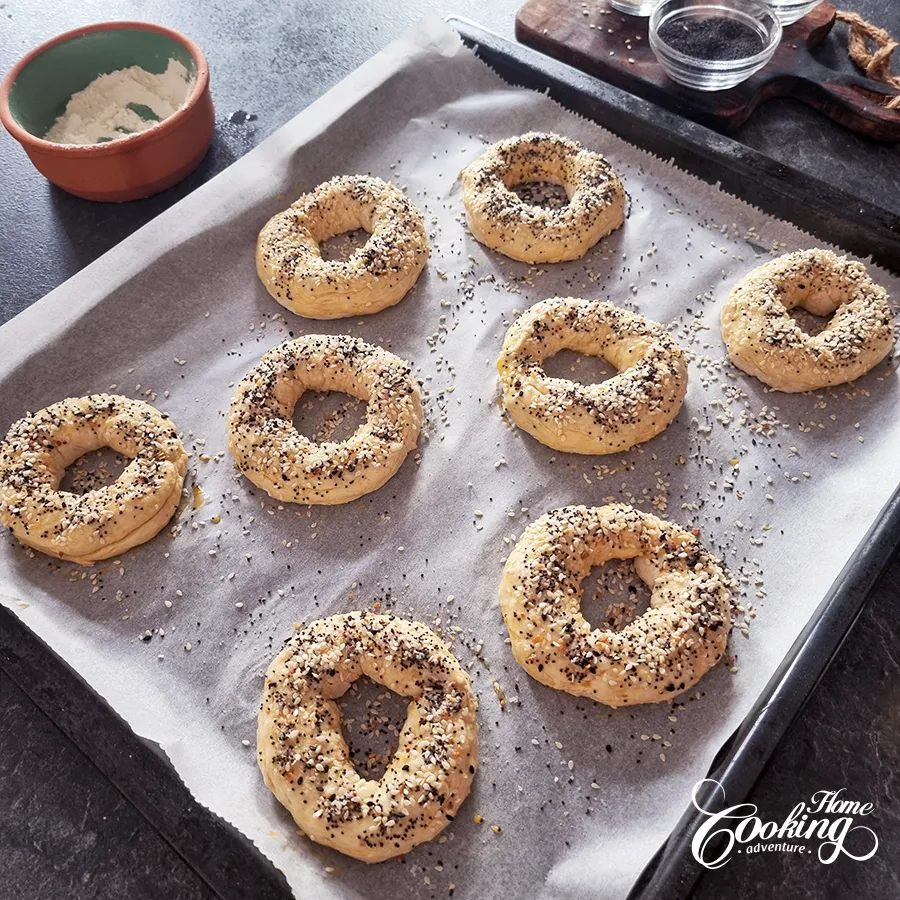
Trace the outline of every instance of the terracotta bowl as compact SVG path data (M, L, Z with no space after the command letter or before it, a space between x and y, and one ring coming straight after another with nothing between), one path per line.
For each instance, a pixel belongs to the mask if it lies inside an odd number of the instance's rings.
M204 54L192 40L167 27L141 22L106 22L66 32L36 47L15 65L0 85L0 120L13 137L20 142L36 168L50 181L78 197L102 201L124 201L146 197L174 185L195 169L206 153L214 132L214 111L209 89L208 67ZM99 75L135 65L160 75L174 57L195 77L193 88L184 106L150 130L119 140L87 145L56 144L42 138L61 114L72 94L83 89Z

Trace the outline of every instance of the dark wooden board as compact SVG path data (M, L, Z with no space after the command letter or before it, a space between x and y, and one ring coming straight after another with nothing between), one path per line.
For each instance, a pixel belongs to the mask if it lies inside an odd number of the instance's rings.
M778 97L792 97L810 105L838 123L868 138L885 141L900 141L900 110L887 110L880 102L896 93L892 88L861 76L833 71L819 62L810 51L824 41L835 22L835 7L824 2L802 19L785 28L782 41L768 65L740 85L724 91L704 92L689 89L669 80L648 44L648 18L625 15L611 8L607 0L594 0L587 7L569 0L528 0L516 16L516 36L520 41L603 80L722 132L731 132L743 124L761 102Z

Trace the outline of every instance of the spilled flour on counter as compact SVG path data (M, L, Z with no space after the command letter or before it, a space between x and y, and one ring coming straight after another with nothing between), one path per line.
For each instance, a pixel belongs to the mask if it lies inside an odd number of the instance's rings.
M184 105L193 87L194 79L182 63L171 58L163 74L153 74L138 66L133 66L98 76L84 89L72 95L63 113L44 136L45 140L63 144L84 145L119 140L150 129L173 114Z

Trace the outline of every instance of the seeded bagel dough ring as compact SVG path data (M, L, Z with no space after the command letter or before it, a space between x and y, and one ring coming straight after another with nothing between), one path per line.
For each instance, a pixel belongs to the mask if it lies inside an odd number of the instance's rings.
M298 632L269 666L258 722L258 762L267 786L292 815L299 828L314 841L371 864L403 854L435 836L450 823L469 792L477 764L477 705L469 677L444 643L426 626L391 616L354 612L317 620ZM379 781L368 780L355 770L341 728L341 713L335 702L361 674L410 699L407 718L399 736L397 752Z
M272 348L239 384L228 415L228 445L242 474L276 500L308 504L337 504L349 502L382 486L396 473L409 451L415 448L423 418L419 390L407 363L384 349L349 336L307 335ZM293 409L305 390L343 392L368 402L366 419L353 435L341 442L328 441L317 443L298 433L292 422Z
M776 390L787 392L811 391L852 381L865 374L889 354L894 344L894 323L886 291L872 281L863 265L827 250L814 249L787 254L756 268L736 285L722 308L722 334L732 363ZM798 306L817 316L834 315L822 331L815 335L807 334L789 313Z
M533 132L503 140L491 146L462 172L463 199L470 229L479 242L514 259L530 263L559 262L581 258L599 240L621 226L624 220L626 193L616 173L602 155L583 148L578 142L555 134ZM523 201L510 189L520 184L543 181L565 187L569 202L563 207L548 210Z
M412 287L424 267L430 251L422 214L401 190L377 177L341 176L324 183L269 220L259 234L256 255L257 273L271 296L292 312L312 319L330 319L374 313L398 303ZM319 245L332 236L362 228L371 234L364 246L354 251L346 261L323 260Z
M538 302L523 313L509 328L497 363L505 406L514 423L544 444L556 450L584 454L608 454L624 451L661 433L677 416L687 390L688 368L683 352L662 325L602 301L571 298L555 298ZM598 384L584 385L570 380L550 377L543 370L543 361L564 349L603 358L619 371L615 376Z
M177 510L187 468L187 456L174 424L162 413L142 401L103 393L60 401L14 423L0 448L0 520L22 543L44 553L85 566L115 556L156 536ZM131 460L115 482L80 495L59 489L66 467L84 454L107 446Z
M570 506L543 515L526 529L506 563L499 591L500 606L510 634L514 659L534 678L545 685L615 707L665 701L692 687L723 656L731 625L730 597L722 567L700 545L696 537L679 526L622 504L599 507ZM592 567L613 559L633 559L637 574L651 589L650 609L618 631L593 629L580 612L582 583Z

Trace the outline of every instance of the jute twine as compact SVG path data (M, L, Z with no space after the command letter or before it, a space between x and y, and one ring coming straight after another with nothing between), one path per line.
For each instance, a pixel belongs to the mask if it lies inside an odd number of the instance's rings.
M849 25L848 49L850 58L869 78L891 86L900 90L900 77L893 75L890 68L892 54L900 44L885 30L874 25L853 12L837 11L836 19ZM885 98L884 106L889 109L900 109L900 95ZM875 51L870 51L868 41L872 42L876 47Z

